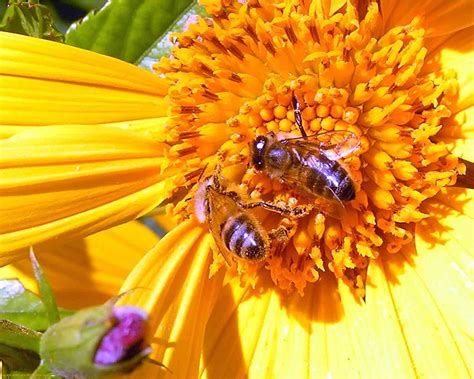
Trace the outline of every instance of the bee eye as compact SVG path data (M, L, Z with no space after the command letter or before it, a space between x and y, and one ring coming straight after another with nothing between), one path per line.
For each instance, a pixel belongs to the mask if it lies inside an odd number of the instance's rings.
M266 144L267 140L266 140L265 136L258 136L254 141L252 147L252 163L256 169L261 170L263 169L264 165L263 157Z
M254 156L252 160L252 163L256 169L261 170L262 170L264 165L263 164L263 159L259 156Z

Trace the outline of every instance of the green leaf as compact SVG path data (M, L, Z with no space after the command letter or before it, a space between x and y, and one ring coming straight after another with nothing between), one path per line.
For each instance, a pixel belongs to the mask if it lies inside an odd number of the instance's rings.
M11 347L33 351L37 353L39 352L39 347L40 339L42 334L18 324L15 323L8 320L0 320L0 344L6 345Z
M192 0L111 0L99 12L89 14L80 22L72 25L66 34L66 43L114 57L133 63L139 62L156 43L159 39L190 4Z
M45 306L46 312L47 318L48 316L49 325L53 325L54 323L58 322L60 318L58 309L54 295L51 287L38 262L32 249L30 249L30 259L32 263L34 274L37 281L41 296L41 298Z
M206 16L207 14L203 5L195 3L185 11L169 28L166 33L161 36L150 51L142 59L139 63L140 66L151 69L152 65L158 61L163 56L169 55L173 45L170 39L170 35L175 32L182 31L191 17L196 16Z
M37 367L40 362L39 355L34 352L28 350L16 348L2 344L0 344L0 359L4 366L9 370L8 374L9 374L8 378L14 378L13 374L10 370L33 371ZM23 374L23 378L27 377Z
M54 26L49 9L45 5L38 4L36 0L23 1L21 0L10 0L10 1L0 24L0 30L10 32L56 41L63 42L63 36Z
M5 319L38 331L46 330L49 324L46 314L45 306L39 297L33 293L25 289L21 283L15 279L10 280L0 280L0 319ZM61 318L73 313L72 311L60 310Z

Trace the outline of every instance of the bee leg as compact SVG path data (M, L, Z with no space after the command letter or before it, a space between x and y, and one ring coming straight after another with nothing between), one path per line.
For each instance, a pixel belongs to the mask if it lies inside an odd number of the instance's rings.
M222 170L222 166L219 164L217 164L215 168L214 173L212 177L212 181L215 189L220 192L223 192L222 183L221 185L220 176Z
M236 200L239 205L243 208L248 209L259 207L284 215L297 218L306 216L314 209L314 205L309 205L290 207L279 206L273 203L261 201L249 203L245 203L241 201Z
M273 241L274 245L273 254L278 255L285 248L288 243L290 239L294 234L296 230L296 224L287 219L282 219L277 228L273 229L269 234L270 239Z

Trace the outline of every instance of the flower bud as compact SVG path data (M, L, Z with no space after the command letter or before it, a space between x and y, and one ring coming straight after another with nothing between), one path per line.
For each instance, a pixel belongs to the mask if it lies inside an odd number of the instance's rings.
M146 328L147 316L145 312L139 308L131 306L114 306L114 302L109 302L101 306L84 309L79 311L72 316L66 317L46 330L41 339L40 346L40 354L43 364L55 374L66 377L89 378L100 377L107 374L129 372L149 354L151 350L142 346Z

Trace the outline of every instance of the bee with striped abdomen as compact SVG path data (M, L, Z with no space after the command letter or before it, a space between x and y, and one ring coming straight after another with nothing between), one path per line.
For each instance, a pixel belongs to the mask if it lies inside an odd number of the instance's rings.
M255 138L251 145L251 163L259 171L266 173L270 178L279 180L287 185L296 192L306 196L312 199L322 197L340 203L353 200L356 192L354 183L346 170L338 160L352 153L359 146L359 138L353 133L349 131L334 131L307 136L303 128L300 117L294 116L303 137L280 138L272 132L266 135L262 135ZM294 99L295 114L299 114L299 103Z
M261 225L254 215L245 209L243 204L235 192L228 192L224 191L219 182L218 175L215 174L203 182L197 191L195 197L195 213L198 220L203 223L207 220L210 231L218 247L228 264L230 264L231 256L251 261L260 261L266 258L270 250L270 238L268 233Z

